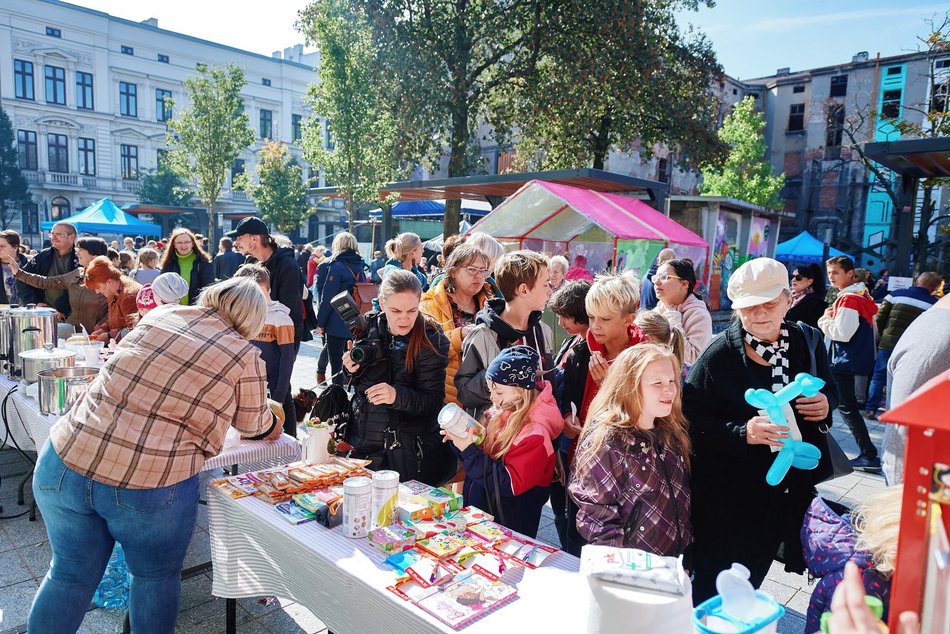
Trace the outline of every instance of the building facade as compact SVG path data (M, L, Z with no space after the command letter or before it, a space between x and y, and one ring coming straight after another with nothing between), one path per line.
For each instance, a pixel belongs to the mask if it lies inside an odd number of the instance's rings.
M40 242L39 222L69 217L100 198L109 197L118 205L137 202L144 171L156 168L166 148L166 122L190 104L182 83L201 65L220 66L233 62L244 70L247 83L244 89L245 111L256 134L255 143L242 152L218 200L218 232L230 229L240 218L255 214L256 209L232 179L246 168L251 175L256 165L256 154L267 138L287 143L291 154L302 163L305 177L318 182L321 177L302 160L301 133L303 121L312 115L306 103L307 85L315 80L315 55L304 55L300 45L268 57L161 29L154 18L138 23L54 0L24 0L0 5L0 101L12 122L21 166L30 186L32 201L10 225L35 245ZM328 206L313 215L299 233L299 239L322 239L340 228L340 210Z
M750 91L758 90L766 122L766 139L774 172L786 174L786 186L782 194L784 209L795 214L795 220L783 224L784 239L806 230L821 239L855 255L859 265L877 270L882 266L885 240L889 240L894 209L891 200L851 148L856 143L899 140L902 134L894 124L898 119L921 126L925 114L935 105L933 92L946 94L950 71L950 54L935 59L921 52L875 59L862 51L848 63L796 72L781 68L774 75L742 82ZM948 196L938 188L934 192L937 214Z

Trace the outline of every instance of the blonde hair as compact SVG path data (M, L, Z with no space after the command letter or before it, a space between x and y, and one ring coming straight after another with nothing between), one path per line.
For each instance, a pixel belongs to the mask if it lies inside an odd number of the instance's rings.
M472 245L484 252L488 259L488 264L487 268L494 269L494 265L498 260L506 251L505 247L497 240L491 236L482 232L475 232L466 236L465 243Z
M486 452L494 460L499 460L506 454L514 442L516 438L530 421L529 412L539 393L537 389L527 389L517 386L507 386L514 388L518 394L516 401L503 409L493 408L489 410L488 415L490 416L486 431L484 446ZM502 416L505 411L511 412L504 426L502 422Z
M683 331L672 326L667 318L655 310L647 310L639 313L635 318L635 322L645 336L649 337L651 342L668 347L673 353L681 364L683 363L686 343Z
M578 451L575 462L576 468L585 469L590 460L601 453L614 434L624 430L636 428L643 408L640 386L643 373L650 363L660 360L671 360L675 376L679 377L681 369L679 361L669 348L649 343L642 343L626 349L618 355L611 365L597 394L589 407L586 423L578 441ZM677 388L670 415L655 420L655 429L663 445L678 452L689 467L690 443L687 421L682 413L681 390Z
M422 245L421 239L417 234L410 232L405 232L396 236L395 238L388 241L385 246L386 252L389 257L396 260L401 263L405 262L411 252Z
M495 280L498 288L506 302L512 301L519 286L524 283L532 290L537 283L543 283L540 279L542 273L546 273L548 268L548 258L544 254L526 250L520 250L502 254L495 264Z
M901 514L903 486L899 484L878 491L866 497L854 513L853 522L857 536L856 549L870 551L874 568L881 573L889 574L894 571Z
M249 278L234 277L207 287L199 294L196 305L216 310L221 316L230 321L239 334L246 339L250 339L258 335L263 328L266 318L266 302L258 284Z
M611 274L603 274L596 277L586 297L585 304L587 312L596 316L606 316L614 314L634 314L638 310L640 299L639 290L627 279L621 275Z
M160 257L157 250L149 247L144 247L138 253L138 258L139 268L143 268L148 265L148 263L153 261L157 262Z
M331 253L339 253L348 249L358 251L359 246L357 240L353 234L346 232L341 232L334 237L331 246Z

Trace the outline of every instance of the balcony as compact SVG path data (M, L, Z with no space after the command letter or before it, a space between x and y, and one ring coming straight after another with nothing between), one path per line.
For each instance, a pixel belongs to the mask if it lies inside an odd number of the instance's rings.
M42 173L35 171L31 171L23 170L22 173L28 183L32 185L36 185L43 184L44 181Z
M47 183L56 186L68 185L71 186L79 186L79 179L77 174L54 172L47 172Z
M231 195L231 199L238 201L244 201L248 200L246 193L242 190L232 190Z
M132 180L130 179L118 179L119 187L125 191L135 194L139 193L141 189L141 182L137 179Z

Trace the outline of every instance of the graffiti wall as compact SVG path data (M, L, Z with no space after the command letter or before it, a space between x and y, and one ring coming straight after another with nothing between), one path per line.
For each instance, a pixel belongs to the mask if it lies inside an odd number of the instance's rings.
M751 259L768 256L768 243L771 227L770 219L758 217L752 217L751 222L748 246L746 253L746 259Z
M731 303L728 298L726 291L729 279L732 273L738 266L739 253L737 244L741 219L740 214L720 211L713 249L712 264L709 293L710 310L731 310Z

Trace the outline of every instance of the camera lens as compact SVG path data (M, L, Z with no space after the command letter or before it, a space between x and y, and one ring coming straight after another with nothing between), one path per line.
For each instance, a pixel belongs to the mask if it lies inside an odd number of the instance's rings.
M350 350L350 357L354 363L359 364L365 359L366 352L363 348L359 347L355 347Z

